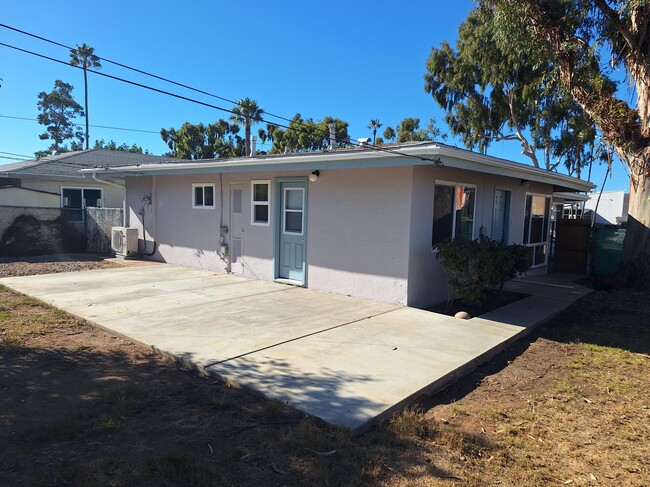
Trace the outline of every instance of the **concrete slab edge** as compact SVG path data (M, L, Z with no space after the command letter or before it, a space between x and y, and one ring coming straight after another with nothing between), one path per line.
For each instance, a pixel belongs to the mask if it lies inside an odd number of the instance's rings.
M394 414L405 409L416 402L418 398L424 395L431 395L440 392L460 378L484 364L501 353L513 343L530 334L540 326L550 321L563 312L577 301L572 302L568 302L560 309L550 314L543 319L532 325L523 328L518 332L502 342L472 359L464 364L410 395L376 416L361 425L351 429L351 434L354 436L365 433L381 422L388 419ZM590 290L585 295L589 294Z

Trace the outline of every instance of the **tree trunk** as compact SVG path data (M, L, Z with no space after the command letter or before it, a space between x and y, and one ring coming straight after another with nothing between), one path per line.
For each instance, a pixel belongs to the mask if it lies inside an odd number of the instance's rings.
M246 118L245 127L245 157L247 157L251 156L250 152L251 146L251 122L249 118Z
M83 70L84 74L85 99L85 116L86 130L85 134L86 144L86 150L90 149L89 148L89 126L88 103L88 96L87 77L86 64L84 60Z
M631 186L630 195L629 213L624 246L623 258L617 278L625 285L647 290L650 288L650 178L641 176L638 180L636 187Z

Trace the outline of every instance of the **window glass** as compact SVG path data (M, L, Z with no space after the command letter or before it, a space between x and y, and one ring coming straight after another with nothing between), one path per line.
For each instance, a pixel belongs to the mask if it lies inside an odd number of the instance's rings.
M450 186L436 185L434 189L434 205L432 245L434 245L445 239L452 237L453 224L452 218L453 210L453 197L454 187Z
M269 210L270 200L269 191L270 183L265 181L266 182L252 182L252 223L260 225L268 225L269 221Z
M204 188L204 202L205 206L214 206L214 188L211 186L207 186L205 187Z
M456 206L456 225L455 238L460 238L468 240L472 240L473 236L474 212L475 188L466 188L458 185L455 192Z
M215 190L213 184L193 184L193 208L215 208Z
M267 205L254 205L254 222L258 223L267 222L269 221L269 209Z
M83 189L83 194L85 205L85 207L101 207L101 201L102 191L98 189Z
M62 208L81 209L82 207L82 192L80 188L64 188L62 191L63 200L62 201Z
M269 183L256 183L252 185L254 189L253 192L253 201L258 202L268 202L269 198Z
M199 186L195 187L195 206L203 206L204 202L203 197L203 187Z
M529 264L533 267L546 265L548 257L548 245L551 198L547 196L539 195L526 195L526 207L524 223L524 244L529 245Z
M434 187L434 197L432 243L433 246L445 239L450 238L473 239L474 217L474 212L476 192L476 188L459 185L449 185L439 184Z
M534 261L533 265L537 266L538 265L542 265L546 263L547 253L547 245L540 245L534 247L535 251Z

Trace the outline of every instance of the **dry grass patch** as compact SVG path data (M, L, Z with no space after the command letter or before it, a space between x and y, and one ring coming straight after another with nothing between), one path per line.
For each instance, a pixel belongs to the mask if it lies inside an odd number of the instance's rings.
M3 406L0 410L0 485L197 485L318 485L443 486L650 485L650 373L650 330L645 324L650 313L649 294L620 293L591 295L530 337L438 395L394 415L390 421L359 437L293 410L289 405L256 397L216 379L183 368L141 346L29 298L0 287L0 384Z

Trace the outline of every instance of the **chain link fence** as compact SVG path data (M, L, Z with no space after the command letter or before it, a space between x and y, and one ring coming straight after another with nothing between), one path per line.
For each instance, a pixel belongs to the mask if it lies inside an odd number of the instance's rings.
M119 209L104 208L70 209L32 207L0 206L0 257L20 257L66 253L82 253L89 252L105 255L110 253L110 226L122 226L123 211Z

